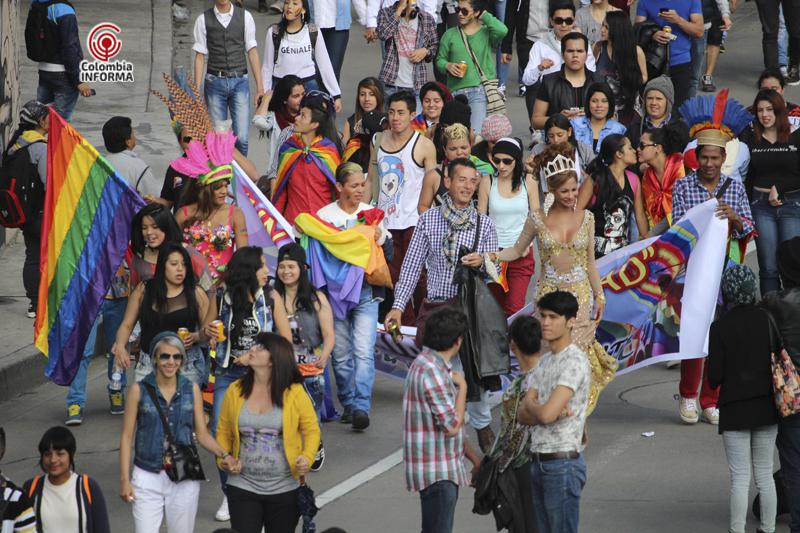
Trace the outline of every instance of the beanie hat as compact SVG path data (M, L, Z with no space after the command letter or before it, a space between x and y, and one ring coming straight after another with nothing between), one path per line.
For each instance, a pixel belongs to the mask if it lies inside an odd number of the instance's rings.
M505 154L510 156L518 162L521 161L523 153L520 141L514 138L508 137L504 137L498 140L497 140L492 150L492 155L494 156L498 154Z
M183 341L178 334L172 331L162 331L154 336L150 343L149 350L149 355L154 359L156 359L155 349L159 343L168 338L173 338L177 339L180 346L179 350L184 358L186 358L186 354L184 345Z
M757 280L753 271L747 266L743 264L735 264L723 272L721 286L723 297L728 304L733 305L743 305L755 303L756 295Z
M30 100L23 105L19 115L19 123L23 125L36 127L40 121L48 115L50 107L36 100Z
M670 78L662 75L652 79L647 83L643 94L645 98L650 90L656 90L662 93L667 100L667 113L671 112L672 107L674 103L674 87Z
M800 237L796 237L782 242L778 246L777 255L778 271L785 290L800 286Z
M440 124L447 126L458 123L470 128L471 124L471 108L463 95L457 95L453 100L444 104L440 118Z
M487 116L481 127L481 137L490 142L494 142L504 137L509 137L512 133L512 127L507 116L503 114L495 114Z

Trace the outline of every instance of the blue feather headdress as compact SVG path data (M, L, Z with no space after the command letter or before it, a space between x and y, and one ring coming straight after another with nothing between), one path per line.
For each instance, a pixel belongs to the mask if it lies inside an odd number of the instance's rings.
M701 131L712 129L718 130L732 139L737 136L755 119L752 114L748 112L744 106L734 99L728 99L728 88L720 90L715 96L707 95L697 96L684 102L679 108L679 112L690 127L690 136L694 137Z

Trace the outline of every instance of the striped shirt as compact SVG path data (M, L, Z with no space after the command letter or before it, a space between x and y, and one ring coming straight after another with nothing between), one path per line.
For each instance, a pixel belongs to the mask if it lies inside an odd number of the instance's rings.
M30 501L26 495L21 490L0 474L0 507L7 503L5 510L0 519L0 533L35 533L36 529L36 518Z
M463 464L464 452L463 428L454 436L450 437L445 433L453 430L459 422L456 410L456 388L450 376L450 365L435 351L424 348L411 365L406 378L403 400L404 428L404 448L403 453L407 490L420 491L439 481L451 481L459 485L468 485L469 481Z

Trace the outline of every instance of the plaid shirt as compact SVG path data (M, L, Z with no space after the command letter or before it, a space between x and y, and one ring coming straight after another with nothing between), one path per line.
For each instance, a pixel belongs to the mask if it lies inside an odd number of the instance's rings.
M709 194L707 190L700 181L695 171L677 181L674 186L672 200L672 214L673 222L677 222L693 207L715 197L725 180L732 180L722 197L722 201L733 208L742 220L743 231L733 230L732 234L735 239L742 239L754 230L753 219L748 199L742 182L722 174L717 185L714 190L713 194Z
M381 40L386 42L386 52L380 72L379 77L386 85L394 85L398 74L399 62L396 40L399 34L400 19L395 14L397 3L380 9L377 21L377 35ZM419 9L417 17L418 22L416 48L426 48L429 52L424 60L413 65L414 89L417 93L428 80L428 71L426 63L431 62L436 55L438 44L438 35L436 31L436 24L433 16Z
M404 310L407 303L417 284L423 264L427 266L427 300L446 300L457 295L459 287L452 281L456 266L450 263L444 253L442 243L449 230L449 223L441 214L439 207L435 207L420 215L404 258L398 282L395 288L395 297L393 308ZM480 235L476 252L481 253L494 252L498 250L497 235L494 223L488 216L480 215L475 210L475 215L480 217ZM472 229L458 233L458 244L471 250L475 239L476 225Z
M463 428L455 436L449 437L445 434L457 426L458 420L455 403L456 390L450 375L451 366L439 354L425 347L413 362L407 374L403 399L404 431L404 459L406 483L408 491L421 491L436 482L446 480L462 485L470 484L463 464L464 448Z

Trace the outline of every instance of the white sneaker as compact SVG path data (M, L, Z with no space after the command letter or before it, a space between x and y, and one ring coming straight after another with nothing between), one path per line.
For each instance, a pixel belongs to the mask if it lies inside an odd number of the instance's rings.
M230 520L230 515L228 505L227 497L224 497L222 502L215 515L215 520L221 522L225 522Z
M690 398L680 398L680 417L683 422L689 424L694 424L698 422L699 418L696 399Z
M702 417L704 421L709 423L713 425L719 425L719 411L717 407L710 407L703 409L702 413Z
M671 361L666 361L664 364L667 369L672 369L677 367L680 366L681 362L680 360L669 360Z

